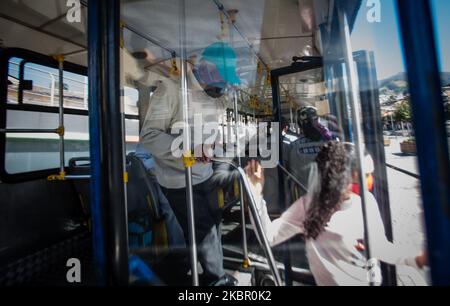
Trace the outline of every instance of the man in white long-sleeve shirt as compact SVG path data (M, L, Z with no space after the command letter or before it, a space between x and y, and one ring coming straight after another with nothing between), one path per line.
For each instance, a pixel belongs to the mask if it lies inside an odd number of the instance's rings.
M208 159L213 143L205 144L205 140L214 138L214 132L220 133L218 122L226 107L226 102L224 98L225 89L230 85L236 85L240 83L235 71L237 60L235 53L228 45L222 42L218 42L206 47L198 64L187 72L189 104L189 125L193 136L201 130L201 143L197 143L191 148L198 158L196 163L192 166L192 173L196 237L198 248L198 257L204 271L203 278L205 284L216 284L231 285L236 281L224 273L223 266L223 259L219 225L221 221L222 212L217 203L217 189L210 179L213 174L213 169ZM182 158L172 150L179 146L174 144L181 135L172 129L183 121L182 103L180 85L170 79L158 77L149 81L156 89L151 98L150 104L141 133L140 144L153 154L156 167L155 171L158 181L170 203L184 231L187 240L188 232L185 168ZM194 127L195 120L201 117L202 123ZM210 131L202 132L205 126L209 127Z

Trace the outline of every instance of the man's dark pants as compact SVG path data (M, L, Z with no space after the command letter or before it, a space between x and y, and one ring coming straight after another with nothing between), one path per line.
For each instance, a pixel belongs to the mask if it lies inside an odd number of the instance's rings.
M222 250L220 226L222 215L222 210L218 204L218 195L216 186L209 180L206 182L193 186L194 212L195 227L198 256L198 259L203 269L204 273L202 277L202 282L208 284L216 281L225 275L223 267L223 254ZM189 242L189 236L186 195L186 188L178 189L169 189L163 188L163 191L169 202L184 232L186 242Z

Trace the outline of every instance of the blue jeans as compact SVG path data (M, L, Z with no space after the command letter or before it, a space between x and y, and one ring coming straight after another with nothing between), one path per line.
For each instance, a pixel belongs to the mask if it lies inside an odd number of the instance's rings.
M222 209L218 207L217 194L217 187L209 180L201 184L193 186L195 234L197 243L198 259L204 271L202 279L205 285L215 282L225 275L223 264L223 259L220 224L222 217ZM169 189L163 188L164 193L168 199L171 206L182 228L187 242L189 232L186 197L186 189Z

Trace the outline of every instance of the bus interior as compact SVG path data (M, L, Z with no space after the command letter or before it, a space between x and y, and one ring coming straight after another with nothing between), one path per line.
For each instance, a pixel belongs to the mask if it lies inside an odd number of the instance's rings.
M197 64L205 48L217 42L226 43L235 51L239 84L225 93L226 107L218 119L222 146L238 154L235 158L213 158L213 167L231 169L237 174L218 188L218 204L223 213L220 224L224 268L243 286L316 286L305 252L305 238L300 234L277 247L270 247L257 219L252 197L243 170L249 158L250 138L263 134L273 137L265 146L275 158L274 164L265 169L266 183L263 191L270 217L277 218L293 203L308 192L308 178L299 169L302 161L288 149L300 138L299 109L310 106L316 109L320 121L338 141L351 142L370 153L375 165L373 193L378 203L387 238L414 252L427 249L431 269L424 271L381 263L381 284L386 286L450 284L450 224L449 109L450 81L439 68L437 32L441 30L435 20L440 0L381 0L383 21L392 19L392 53L379 51L381 38L377 22L368 21L375 1L345 0L77 0L1 0L0 8L0 285L79 286L122 285L200 285L202 268L196 266L197 245L188 240L189 248L170 248L171 237L160 204L157 182L147 170L137 151L141 133L162 80L180 91L183 107L189 108L187 76ZM68 283L66 277L70 257L81 261L81 282ZM400 62L400 74L390 78L378 64L391 56ZM409 103L412 115L405 119L399 118L397 109Z

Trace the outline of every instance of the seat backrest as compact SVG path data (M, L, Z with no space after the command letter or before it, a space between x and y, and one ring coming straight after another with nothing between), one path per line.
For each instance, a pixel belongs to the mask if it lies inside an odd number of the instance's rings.
M128 210L129 214L150 212L152 220L158 221L161 220L161 211L159 205L158 192L156 182L150 179L150 174L146 169L141 160L132 153L127 156L127 168L129 179L127 186L127 190Z
M127 157L127 170L128 174L127 193L127 208L129 216L132 219L141 215L150 214L150 220L155 222L161 220L161 214L159 206L158 195L156 183L150 180L150 175L146 170L141 160L133 154L129 154ZM78 193L84 209L87 214L90 214L90 187L89 180L74 180L73 183ZM69 173L72 175L90 175L90 169L89 158L83 157L78 158L74 158L69 161Z
M79 199L81 203L82 209L86 216L90 216L90 181L86 179L87 180L74 180L73 184L78 194ZM90 161L89 157L76 157L78 158L73 158L69 160L69 174L74 175L90 175Z
M127 194L128 228L130 248L148 247L152 245L162 246L163 250L167 249L167 234L164 220L162 216L159 203L157 181L151 179L151 175L146 169L140 159L132 153L127 156L126 169L128 173ZM86 180L74 180L73 183L78 194L84 211L87 216L90 216L90 182L87 178ZM78 158L74 158L69 161L69 173L73 175L90 175L90 159L85 157Z

